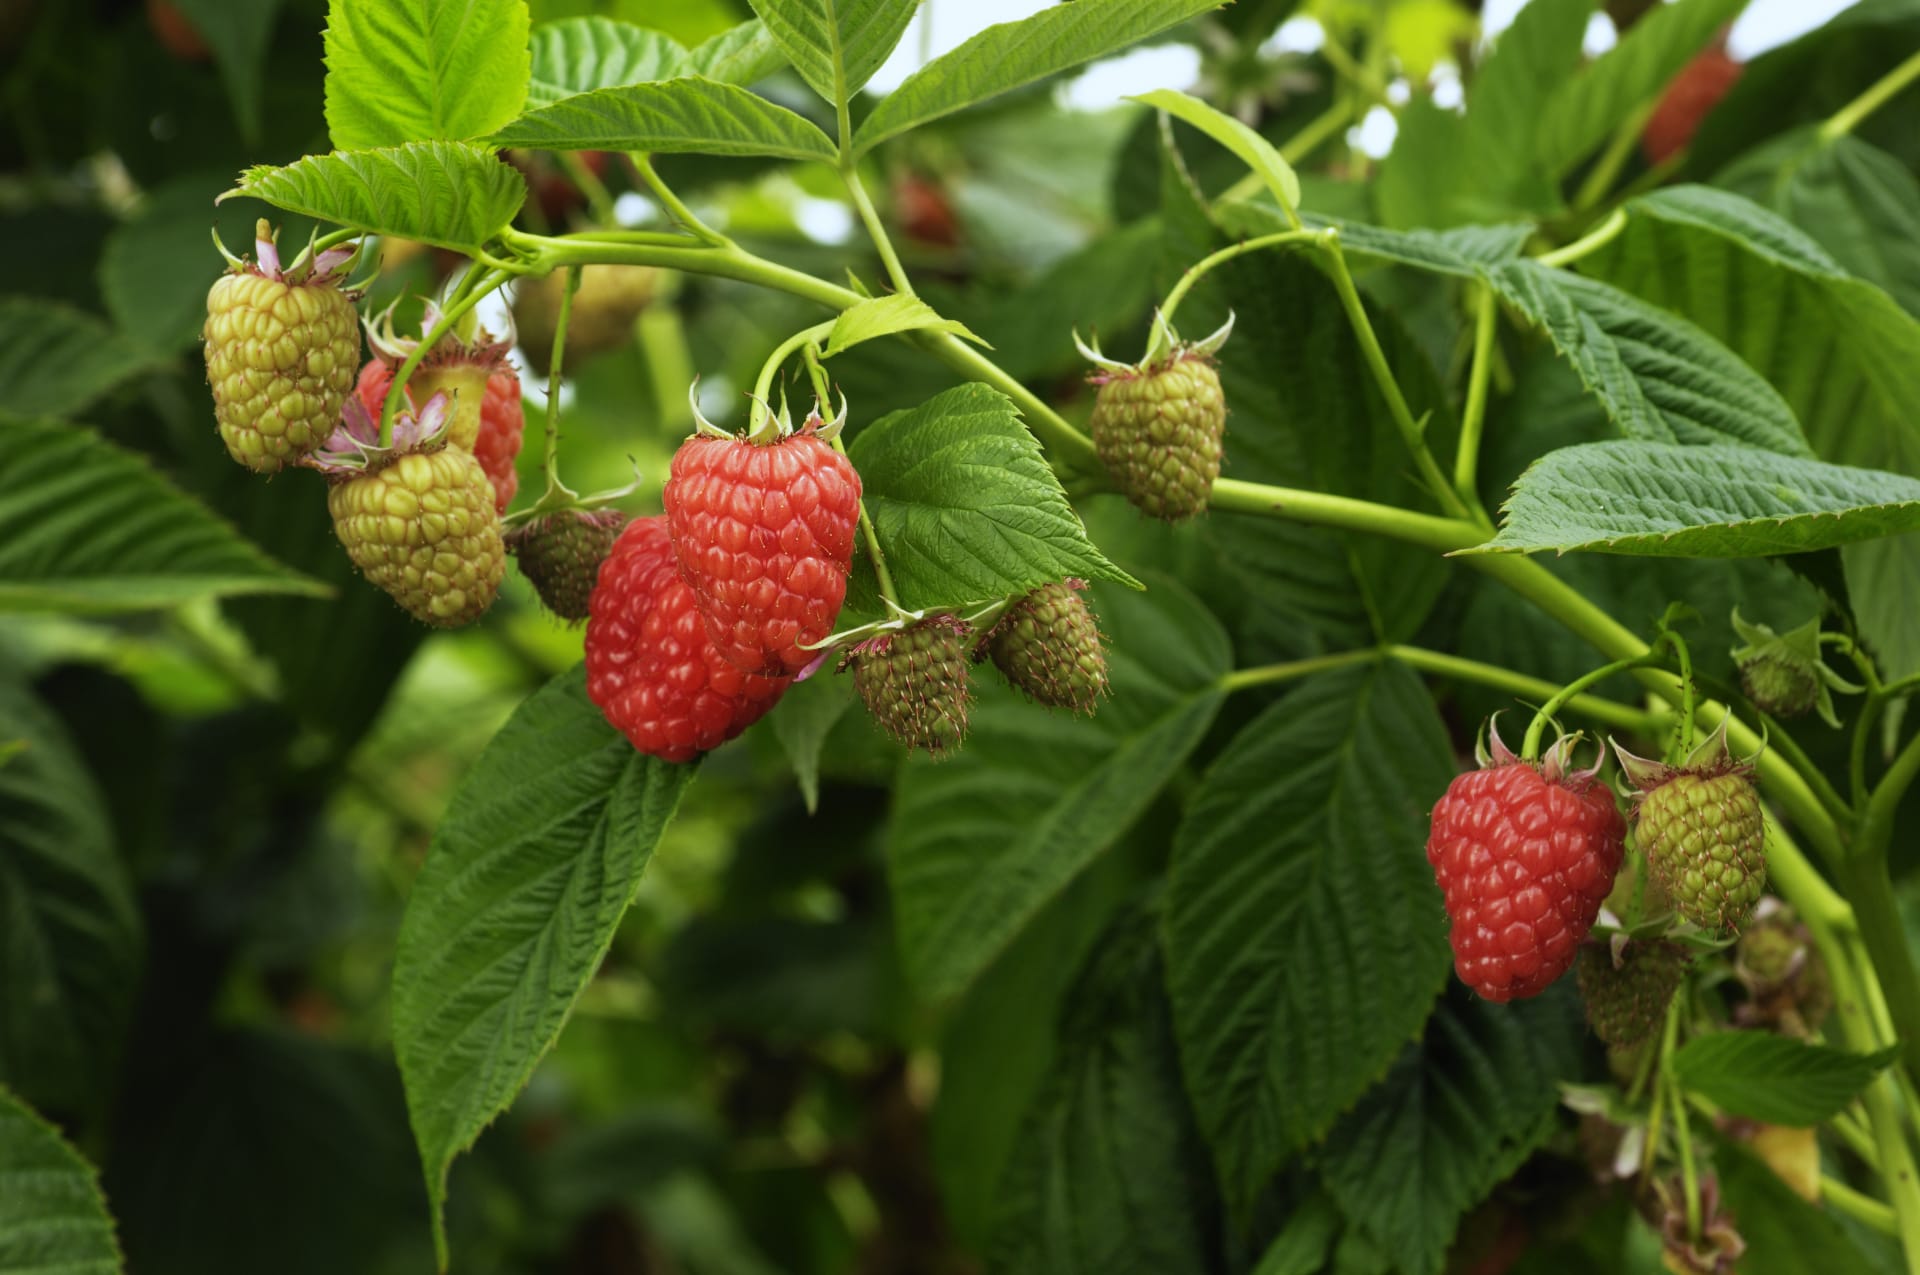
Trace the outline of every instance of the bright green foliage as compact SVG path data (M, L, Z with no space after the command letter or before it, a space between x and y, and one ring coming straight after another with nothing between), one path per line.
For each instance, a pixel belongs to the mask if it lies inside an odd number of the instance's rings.
M1681 1084L1735 1115L1799 1128L1818 1124L1846 1106L1891 1059L1890 1050L1864 1056L1761 1032L1727 1032L1707 1034L1682 1046L1672 1062Z
M498 145L550 148L560 150L605 149L662 152L695 152L739 156L765 155L796 159L830 159L835 152L827 136L801 116L737 87L692 76L658 82L597 90L558 100L535 110L498 132L491 140Z
M458 250L473 250L493 236L510 221L525 199L525 185L519 174L477 146L465 143L411 142L390 148L307 157L285 167L255 167L242 174L236 191L288 210L378 234L391 235Z
M338 150L359 150L433 140L455 141L483 137L518 114L527 93L529 76L528 15L524 0L330 0L326 33L326 114L331 141Z

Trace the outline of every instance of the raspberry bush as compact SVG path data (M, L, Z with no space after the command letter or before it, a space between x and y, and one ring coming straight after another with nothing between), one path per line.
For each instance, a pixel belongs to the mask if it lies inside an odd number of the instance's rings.
M1784 44L1738 1L1466 3L1274 4L1204 0L711 0L603 6L548 0L112 0L1 6L0 218L10 229L0 352L0 1272L1188 1273L1920 1272L1920 974L1909 938L1920 867L1920 382L1920 17L1899 0L1871 0Z

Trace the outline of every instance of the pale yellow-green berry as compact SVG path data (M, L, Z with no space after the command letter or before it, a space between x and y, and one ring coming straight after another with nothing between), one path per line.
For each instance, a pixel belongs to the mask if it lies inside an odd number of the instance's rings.
M358 371L360 332L355 306L334 281L291 283L245 269L223 275L208 293L208 315L203 331L205 360L220 433L233 459L253 470L270 473L298 460L322 444L340 421L341 407Z
M437 450L405 453L383 468L335 484L327 497L337 534L358 570L423 623L454 628L477 619L493 604L504 572L505 550L493 493L484 471L469 452L445 446Z

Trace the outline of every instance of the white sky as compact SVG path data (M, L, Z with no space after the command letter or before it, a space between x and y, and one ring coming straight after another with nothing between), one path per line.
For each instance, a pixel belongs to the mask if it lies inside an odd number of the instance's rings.
M921 65L923 42L936 57L987 26L1028 16L1049 6L1051 0L925 0L894 54L869 83L875 92L891 90ZM1118 102L1125 94L1155 87L1187 87L1197 75L1198 57L1192 49L1182 46L1142 49L1098 65L1071 83L1065 92L1069 104L1095 110ZM1730 51L1743 60L1823 24L1852 0L1752 0L1730 36ZM1508 25L1526 0L1486 0L1483 17L1486 31L1493 34ZM1597 53L1609 44L1612 33L1601 21L1589 35L1589 50Z

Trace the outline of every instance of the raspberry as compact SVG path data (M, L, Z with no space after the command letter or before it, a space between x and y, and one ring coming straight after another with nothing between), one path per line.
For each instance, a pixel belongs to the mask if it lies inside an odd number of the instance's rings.
M203 336L205 361L219 430L232 458L251 469L271 473L299 460L321 445L338 424L343 403L352 385L360 348L359 325L353 297L341 289L337 272L351 255L351 249L333 249L282 270L269 227L262 221L257 228L256 263L238 262L211 287Z
M1763 810L1747 766L1733 762L1726 752L1724 723L1681 767L1667 766L1634 756L1615 746L1624 769L1638 790L1634 798L1634 827L1638 843L1657 882L1682 919L1709 931L1732 935L1749 919L1764 889L1766 877Z
M1824 963L1806 928L1788 918L1773 901L1762 905L1758 919L1741 934L1736 950L1735 974L1749 994L1748 1002L1736 1008L1735 1021L1746 1026L1762 1026L1794 1035L1809 1036L1821 1026L1832 1006L1831 984Z
M1646 123L1641 139L1641 150L1649 163L1658 164L1688 148L1702 121L1731 89L1744 70L1743 64L1727 55L1723 41L1702 51L1684 67L1669 84Z
M659 516L633 520L616 539L593 591L584 642L588 696L639 751L671 762L686 762L739 734L773 707L791 680L749 674L725 660L708 640L690 588L678 577L666 519Z
M680 572L693 590L708 633L721 653L750 673L795 673L818 655L806 647L829 637L844 599L859 511L861 482L849 462L816 434L821 422L815 415L798 431L761 444L744 437L697 434L679 446L662 495Z
M1536 995L1568 970L1610 889L1624 850L1624 825L1609 792L1588 771L1567 773L1565 761L1574 737L1559 741L1540 764L1517 760L1494 735L1492 756L1481 769L1458 776L1433 809L1427 852L1451 919L1450 940L1459 977L1488 1000L1503 1001Z
M518 374L507 356L512 341L495 338L484 329L465 330L458 324L425 355L408 381L407 395L425 399L442 392L454 403L449 442L475 455L493 486L497 511L504 513L518 489L516 465L525 425ZM377 324L369 324L370 343L378 357L362 369L356 391L376 419L394 372L420 344L393 331L391 307ZM441 315L438 304L429 300L421 320L425 330L436 326Z
M1090 714L1108 686L1106 658L1097 622L1079 591L1085 584L1075 579L1042 586L1011 605L991 630L984 645L985 652L1011 684L1041 705Z
M416 618L432 626L453 627L475 620L492 606L504 572L504 551L499 519L485 475L470 454L445 444L447 401L436 395L417 419L411 413L396 417L392 449L377 447L377 428L357 397L349 402L342 426L310 463L329 475L328 504L337 535L357 568Z
M1840 723L1832 701L1831 690L1859 693L1863 688L1836 675L1823 661L1819 617L1781 634L1766 625L1746 622L1736 609L1730 620L1743 645L1730 652L1737 663L1743 691L1756 708L1779 718L1794 718L1816 709L1823 720L1837 729Z
M1630 941L1622 948L1617 961L1610 943L1588 942L1581 947L1577 972L1578 983L1594 1033L1609 1046L1631 1046L1648 1038L1660 1026L1691 957L1680 944L1657 941Z
M598 264L583 267L569 318L565 356L569 367L579 366L577 361L626 346L632 339L634 323L657 289L657 273L651 266ZM520 284L512 311L523 351L533 369L544 377L550 367L565 271L558 271Z
M1145 513L1167 521L1178 522L1205 511L1221 467L1226 405L1213 357L1231 333L1233 318L1201 343L1184 343L1158 314L1147 359L1132 365L1116 362L1075 338L1081 352L1099 367L1089 381L1099 387L1089 427L1096 450L1116 488Z
M572 511L536 517L511 531L506 538L507 549L516 556L521 571L550 610L563 619L576 622L588 618L590 599L601 564L607 557L626 519L614 510L590 512Z
M854 646L847 659L853 670L855 687L877 724L909 749L919 748L938 758L959 746L967 730L969 705L967 648L969 629L953 616L938 616L921 621L901 631L883 634Z

